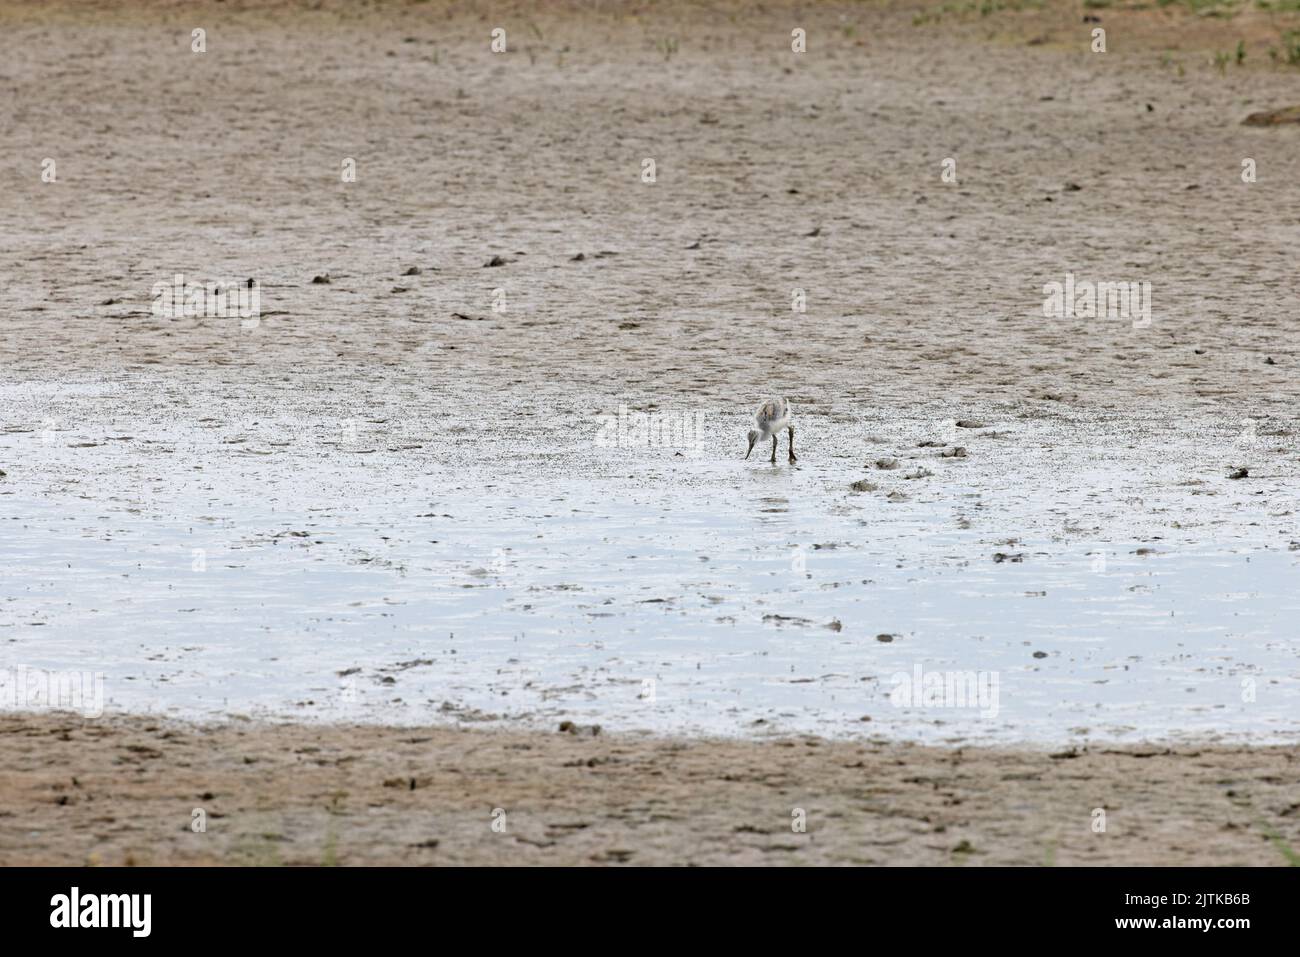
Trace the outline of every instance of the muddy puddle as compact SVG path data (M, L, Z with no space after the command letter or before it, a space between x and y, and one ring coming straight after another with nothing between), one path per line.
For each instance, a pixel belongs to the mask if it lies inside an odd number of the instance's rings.
M97 419L66 430L9 425L0 440L9 469L0 499L0 666L103 673L106 709L196 717L235 716L412 723L438 721L600 724L604 729L745 736L795 732L945 742L1201 739L1284 740L1300 727L1298 550L1196 486L1152 479L1159 471L1099 446L1065 483L1049 456L1032 454L1034 423L944 435L932 415L856 422L809 417L796 436L799 462L742 461L744 417L710 418L698 444L680 449L602 445L599 416L521 433L487 430L491 400L482 396L451 429L455 442L393 439L395 428L319 416L275 423L205 423L197 413L133 435ZM1206 502L1230 524L1208 548L1202 532L1154 531L1151 515L1182 508L1206 518ZM993 449L1012 462L1015 481L980 477Z

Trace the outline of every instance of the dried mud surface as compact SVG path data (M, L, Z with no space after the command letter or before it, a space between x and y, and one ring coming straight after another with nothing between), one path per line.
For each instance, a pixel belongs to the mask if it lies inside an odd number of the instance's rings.
M1278 748L1130 748L1072 751L953 749L796 739L769 742L638 738L577 733L251 724L192 726L137 718L87 722L64 715L0 716L0 864L206 865L539 864L1286 865L1300 842L1299 768L1293 750ZM206 814L206 832L192 831L195 808ZM805 811L806 833L791 829L798 809ZM1098 808L1105 810L1105 833L1092 829ZM503 833L492 829L496 809L505 811Z

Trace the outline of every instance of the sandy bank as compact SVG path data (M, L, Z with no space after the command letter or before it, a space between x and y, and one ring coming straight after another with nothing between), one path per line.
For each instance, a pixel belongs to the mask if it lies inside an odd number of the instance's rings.
M1292 748L1133 748L1060 753L825 742L814 738L761 741L641 739L603 735L236 723L203 727L170 724L143 717L85 721L73 715L6 715L0 722L0 864L206 865L211 864L353 865L558 864L1285 865L1300 845L1300 767ZM798 808L806 813L806 834L791 829ZM1093 832L1096 808L1105 808L1105 833ZM206 816L206 832L191 830L196 808ZM495 810L504 811L504 831L493 831Z

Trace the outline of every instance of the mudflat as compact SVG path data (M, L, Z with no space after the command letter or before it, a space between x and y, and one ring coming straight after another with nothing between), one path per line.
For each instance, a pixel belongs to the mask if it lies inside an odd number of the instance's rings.
M1075 750L949 748L797 738L761 741L610 736L586 727L550 732L266 724L239 721L202 726L131 717L87 721L70 714L0 716L0 864L198 865L203 864L566 864L1284 865L1300 861L1300 765L1292 748L1130 747Z
M1295 223L1300 137L1288 36L1300 14L1241 3L1198 17L1180 5L1140 9L1077 4L696 4L0 3L0 137L9 160L0 194L0 506L3 510L0 665L106 671L110 708L169 717L4 714L0 723L0 863L545 863L1286 864L1300 841L1294 742L1298 342ZM919 664L1004 675L1003 724L892 710L871 683ZM153 289L177 277L259 283L257 320L158 315ZM749 410L771 392L789 396L800 432L799 467L740 462ZM1047 314L1052 285L1149 283L1148 315ZM707 423L686 455L641 441L610 451L596 439L623 410ZM553 731L561 719L619 729L597 735ZM774 740L700 734L758 727L776 730ZM465 715L491 717L493 730L448 727ZM637 692L658 679L661 704L652 712Z

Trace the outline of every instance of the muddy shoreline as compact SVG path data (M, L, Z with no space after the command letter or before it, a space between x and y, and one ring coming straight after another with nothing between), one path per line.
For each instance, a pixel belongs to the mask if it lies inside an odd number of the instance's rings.
M4 714L0 724L0 865L376 865L561 864L565 865L818 864L923 865L1287 865L1300 845L1300 762L1289 748L1133 747L1074 750L943 748L797 738L763 742L612 736L581 727L563 733L238 723L200 726L123 716L86 721L69 714Z

